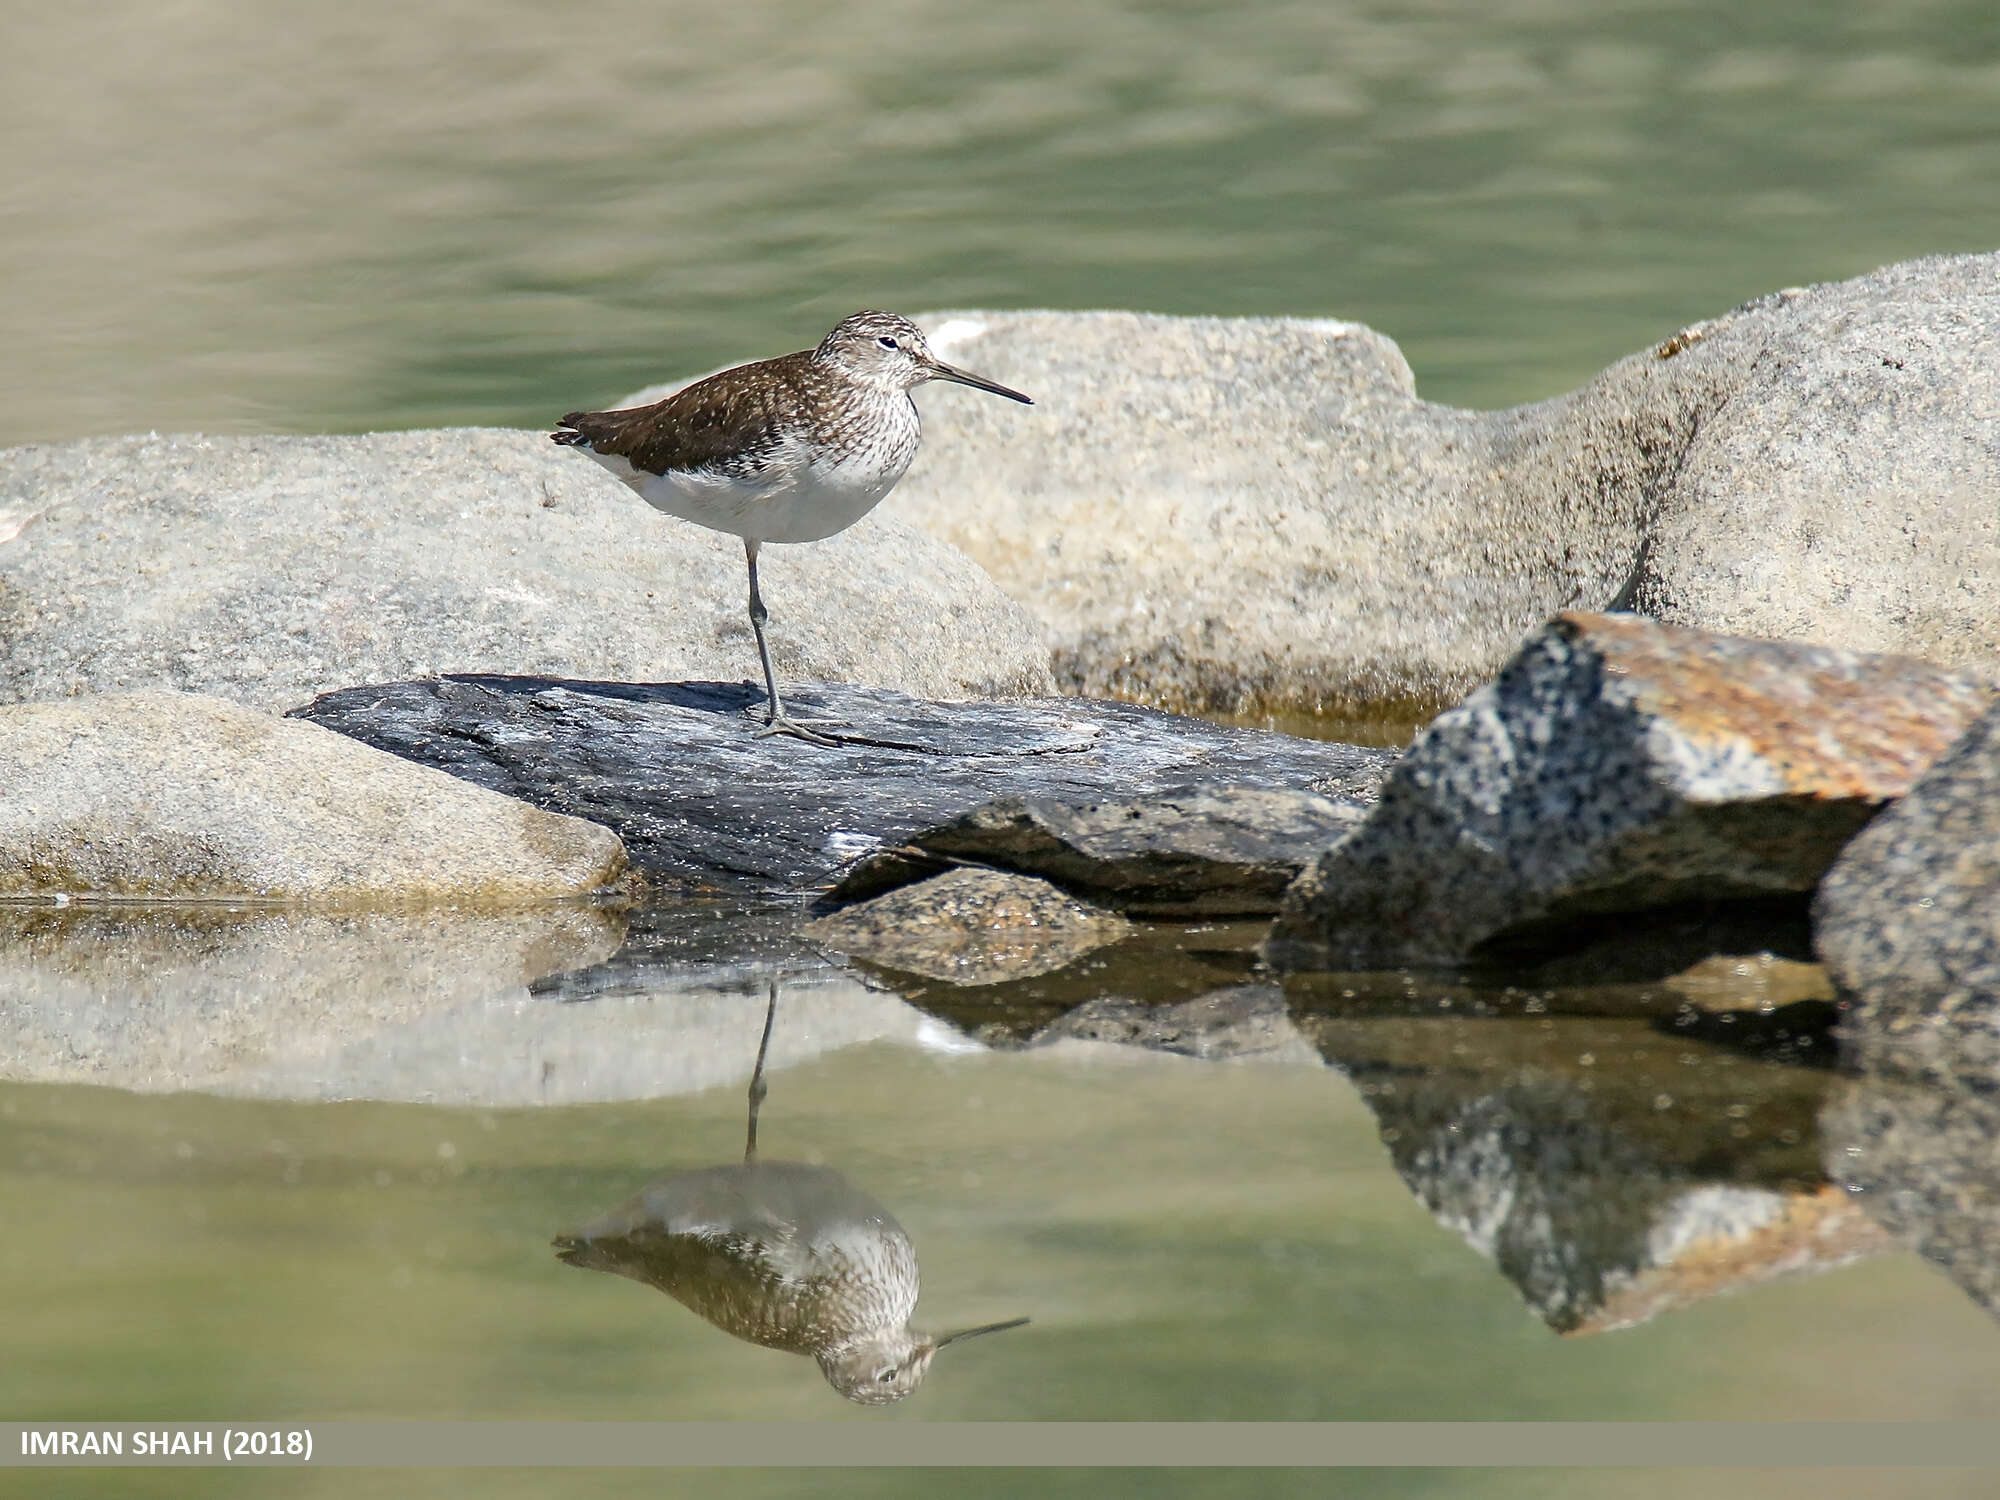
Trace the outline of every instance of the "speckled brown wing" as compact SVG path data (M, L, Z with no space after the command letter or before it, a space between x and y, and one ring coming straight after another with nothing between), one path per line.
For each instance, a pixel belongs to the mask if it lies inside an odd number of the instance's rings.
M604 412L573 412L563 417L552 439L561 445L586 446L596 453L623 457L637 469L659 476L671 472L706 472L745 476L755 472L788 431L798 430L811 403L811 352L801 352L728 370L706 378L661 401L644 407Z
M625 1276L658 1288L718 1327L750 1342L798 1353L814 1353L877 1326L901 1327L919 1292L916 1259L907 1235L888 1210L833 1168L793 1162L756 1162L699 1169L658 1178L619 1207L553 1242L557 1258L568 1264Z

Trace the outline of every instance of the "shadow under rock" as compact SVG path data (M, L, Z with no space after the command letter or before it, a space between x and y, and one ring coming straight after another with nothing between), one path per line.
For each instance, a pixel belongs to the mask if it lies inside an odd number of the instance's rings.
M1762 953L1796 963L1816 963L1806 896L1694 903L1566 921L1484 950L1463 968L1466 974L1499 976L1548 987L1635 984L1670 978L1719 956Z
M1298 1009L1333 1016L1576 1016L1644 1020L1663 1036L1724 1047L1767 1060L1828 1068L1838 1065L1833 1032L1842 1014L1831 980L1814 958L1807 930L1774 919L1790 912L1789 904L1766 910L1683 908L1643 922L1627 917L1580 949L1534 961L1507 963L1492 959L1448 969L1397 969L1353 972L1288 972L1281 976L1288 999Z

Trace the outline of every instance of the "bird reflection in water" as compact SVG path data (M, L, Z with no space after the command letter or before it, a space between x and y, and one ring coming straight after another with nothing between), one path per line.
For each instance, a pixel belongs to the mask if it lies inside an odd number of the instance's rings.
M814 1357L828 1382L847 1399L874 1406L901 1400L920 1385L937 1351L954 1342L1027 1324L1026 1317L932 1337L907 1326L920 1292L917 1261L910 1237L886 1209L830 1167L757 1159L758 1112L766 1094L764 1071L779 997L773 980L749 1096L744 1162L661 1177L618 1208L553 1241L557 1257L568 1264L623 1275L660 1289L724 1331L755 1344Z

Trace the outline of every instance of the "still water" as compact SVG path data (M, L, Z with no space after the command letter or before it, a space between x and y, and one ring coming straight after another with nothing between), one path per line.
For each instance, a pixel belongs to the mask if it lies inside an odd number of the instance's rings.
M1119 307L1180 313L1329 315L1367 321L1400 341L1428 397L1495 407L1557 394L1619 357L1754 295L1907 257L2000 246L2000 10L1983 0L1511 0L1015 2L610 0L572 17L520 0L259 9L213 0L9 8L1 49L0 444L142 429L311 432L482 422L533 426L664 377L803 346L854 307Z
M1514 975L1327 975L1280 985L1255 966L1255 926L1158 927L1051 975L976 988L841 966L797 941L788 912L679 907L634 913L338 918L221 909L0 912L6 1073L55 1081L0 1083L0 1283L9 1289L0 1409L27 1417L555 1420L1990 1419L2000 1416L2000 1323L1875 1219L1848 1177L1897 1170L1862 1123L1901 1095L1832 1067L1826 982L1816 966L1769 954L1713 960L1670 974L1596 958ZM721 1179L763 1215L845 1243L899 1236L921 1271L918 1330L1032 1322L942 1349L907 1399L879 1408L847 1402L809 1358L742 1338L687 1279L731 1274L673 1262L671 1204ZM1557 1492L1501 1475L1481 1493L1681 1494L1642 1474ZM626 1237L623 1276L563 1263L581 1240ZM1947 1476L1874 1476L1872 1494L1976 1494ZM766 1047L754 1184L743 1186L749 1084ZM806 1493L748 1474L716 1478L715 1493ZM1381 1493L1459 1493L1450 1477L1410 1474ZM52 1476L36 1493L98 1493L77 1476ZM89 1011L88 1046L61 1020ZM236 1485L278 1493L279 1475Z

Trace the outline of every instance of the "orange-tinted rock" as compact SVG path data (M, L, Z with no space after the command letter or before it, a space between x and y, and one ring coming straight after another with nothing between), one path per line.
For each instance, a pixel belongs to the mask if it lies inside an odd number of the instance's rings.
M1273 933L1272 957L1298 967L1338 961L1456 960L1483 948L1539 939L1584 919L1685 903L1804 895L1812 890L1848 840L1946 750L1991 702L1993 689L1979 677L1904 658L1706 634L1630 616L1563 614L1532 636L1494 680L1433 722L1399 763L1362 828L1325 854L1291 889Z
M1704 1299L1786 1275L1822 1270L1899 1247L1888 1231L1862 1211L1861 1203L1839 1186L1824 1183L1814 1191L1790 1194L1769 1191L1733 1190L1743 1205L1762 1208L1735 1221L1713 1219L1702 1211L1712 1206L1697 1192L1678 1205L1679 1213L1658 1224L1647 1245L1659 1259L1630 1269L1606 1287L1602 1305L1564 1332L1577 1336L1633 1326Z

